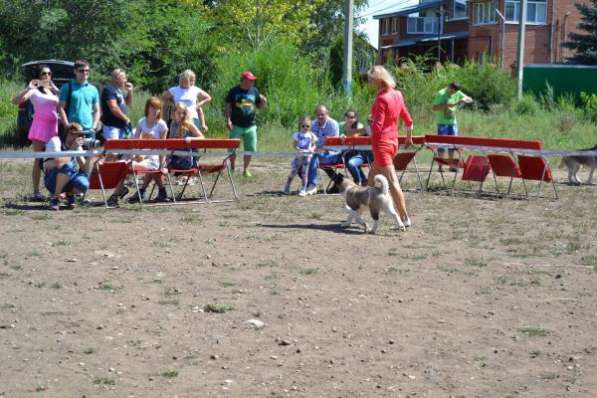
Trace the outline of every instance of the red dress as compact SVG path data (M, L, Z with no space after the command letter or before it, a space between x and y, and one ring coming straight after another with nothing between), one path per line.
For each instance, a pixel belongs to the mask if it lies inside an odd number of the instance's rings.
M398 149L398 118L403 120L405 127L410 128L413 126L413 121L404 103L403 97L400 91L393 89L384 89L379 92L372 107L372 122L371 127L372 135L371 140L375 166L382 167L392 165Z

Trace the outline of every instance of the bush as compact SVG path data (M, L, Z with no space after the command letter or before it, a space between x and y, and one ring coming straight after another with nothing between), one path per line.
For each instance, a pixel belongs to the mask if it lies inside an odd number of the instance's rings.
M17 144L24 145L26 142L26 137L17 136L16 127L16 122L18 110L17 106L13 105L11 101L12 97L18 93L23 87L23 83L4 80L0 79L0 87L2 88L0 91L0 148Z
M515 82L510 75L502 70L496 65L484 59L480 62L468 61L462 66L451 64L447 65L437 76L443 85L447 85L450 81L458 81L463 87L463 91L474 99L476 106L484 110L489 110L492 105L498 104L509 105L515 97Z
M584 109L584 114L587 120L597 123L597 94L588 94L582 91L581 95L581 99Z
M514 108L515 112L520 115L535 115L539 111L540 107L534 96L525 94L520 101L517 102Z
M362 112L368 110L366 103L372 96L358 81L353 86L353 98L355 102L349 100L342 93L335 90L330 83L326 74L312 66L309 58L302 54L297 47L282 40L271 39L257 48L225 54L215 60L218 79L212 87L211 95L214 99L206 111L208 123L223 127L224 99L229 89L238 83L241 71L249 69L257 76L256 86L268 99L268 106L258 113L258 123L278 123L289 129L295 128L298 118L303 115L312 115L316 104L323 103L330 109L333 117L338 117L350 107L355 107Z

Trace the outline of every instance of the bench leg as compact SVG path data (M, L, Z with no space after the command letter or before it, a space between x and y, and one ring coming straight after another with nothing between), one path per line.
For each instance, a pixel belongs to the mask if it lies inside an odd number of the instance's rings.
M204 198L205 203L209 203L209 199L208 196L204 182L201 171L197 171L199 172L197 173L200 183Z
M173 202L176 203L176 198L175 196L173 187L170 176L170 173L166 173L168 184L170 191L170 193L172 197Z
M238 202L240 201L240 198L237 191L236 186L235 186L230 167L230 163L229 160L226 160L226 167L227 173L232 189L235 200Z
M429 184L431 175L435 161L433 159L429 170L429 171L426 183L426 185L425 189L428 190L429 188Z

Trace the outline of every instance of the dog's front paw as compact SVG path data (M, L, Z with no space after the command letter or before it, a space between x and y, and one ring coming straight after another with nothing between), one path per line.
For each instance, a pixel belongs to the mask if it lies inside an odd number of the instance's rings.
M402 232L406 231L406 228L404 224L400 224L396 226L396 229Z

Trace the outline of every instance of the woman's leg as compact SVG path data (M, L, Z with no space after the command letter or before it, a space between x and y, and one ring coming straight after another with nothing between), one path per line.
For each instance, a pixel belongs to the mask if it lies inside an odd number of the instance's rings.
M40 194L39 188L41 175L41 169L40 165L41 159L35 159L33 165L32 173L33 193L35 197ZM44 146L45 146L43 142L34 140L32 143L32 148L34 152L40 152L44 151Z
M370 187L375 185L374 177L378 174L382 174L387 178L389 185L389 190L393 200L395 207L399 214L402 221L408 220L408 214L406 208L405 198L403 193L393 165L380 167L373 165L370 170L368 183Z

